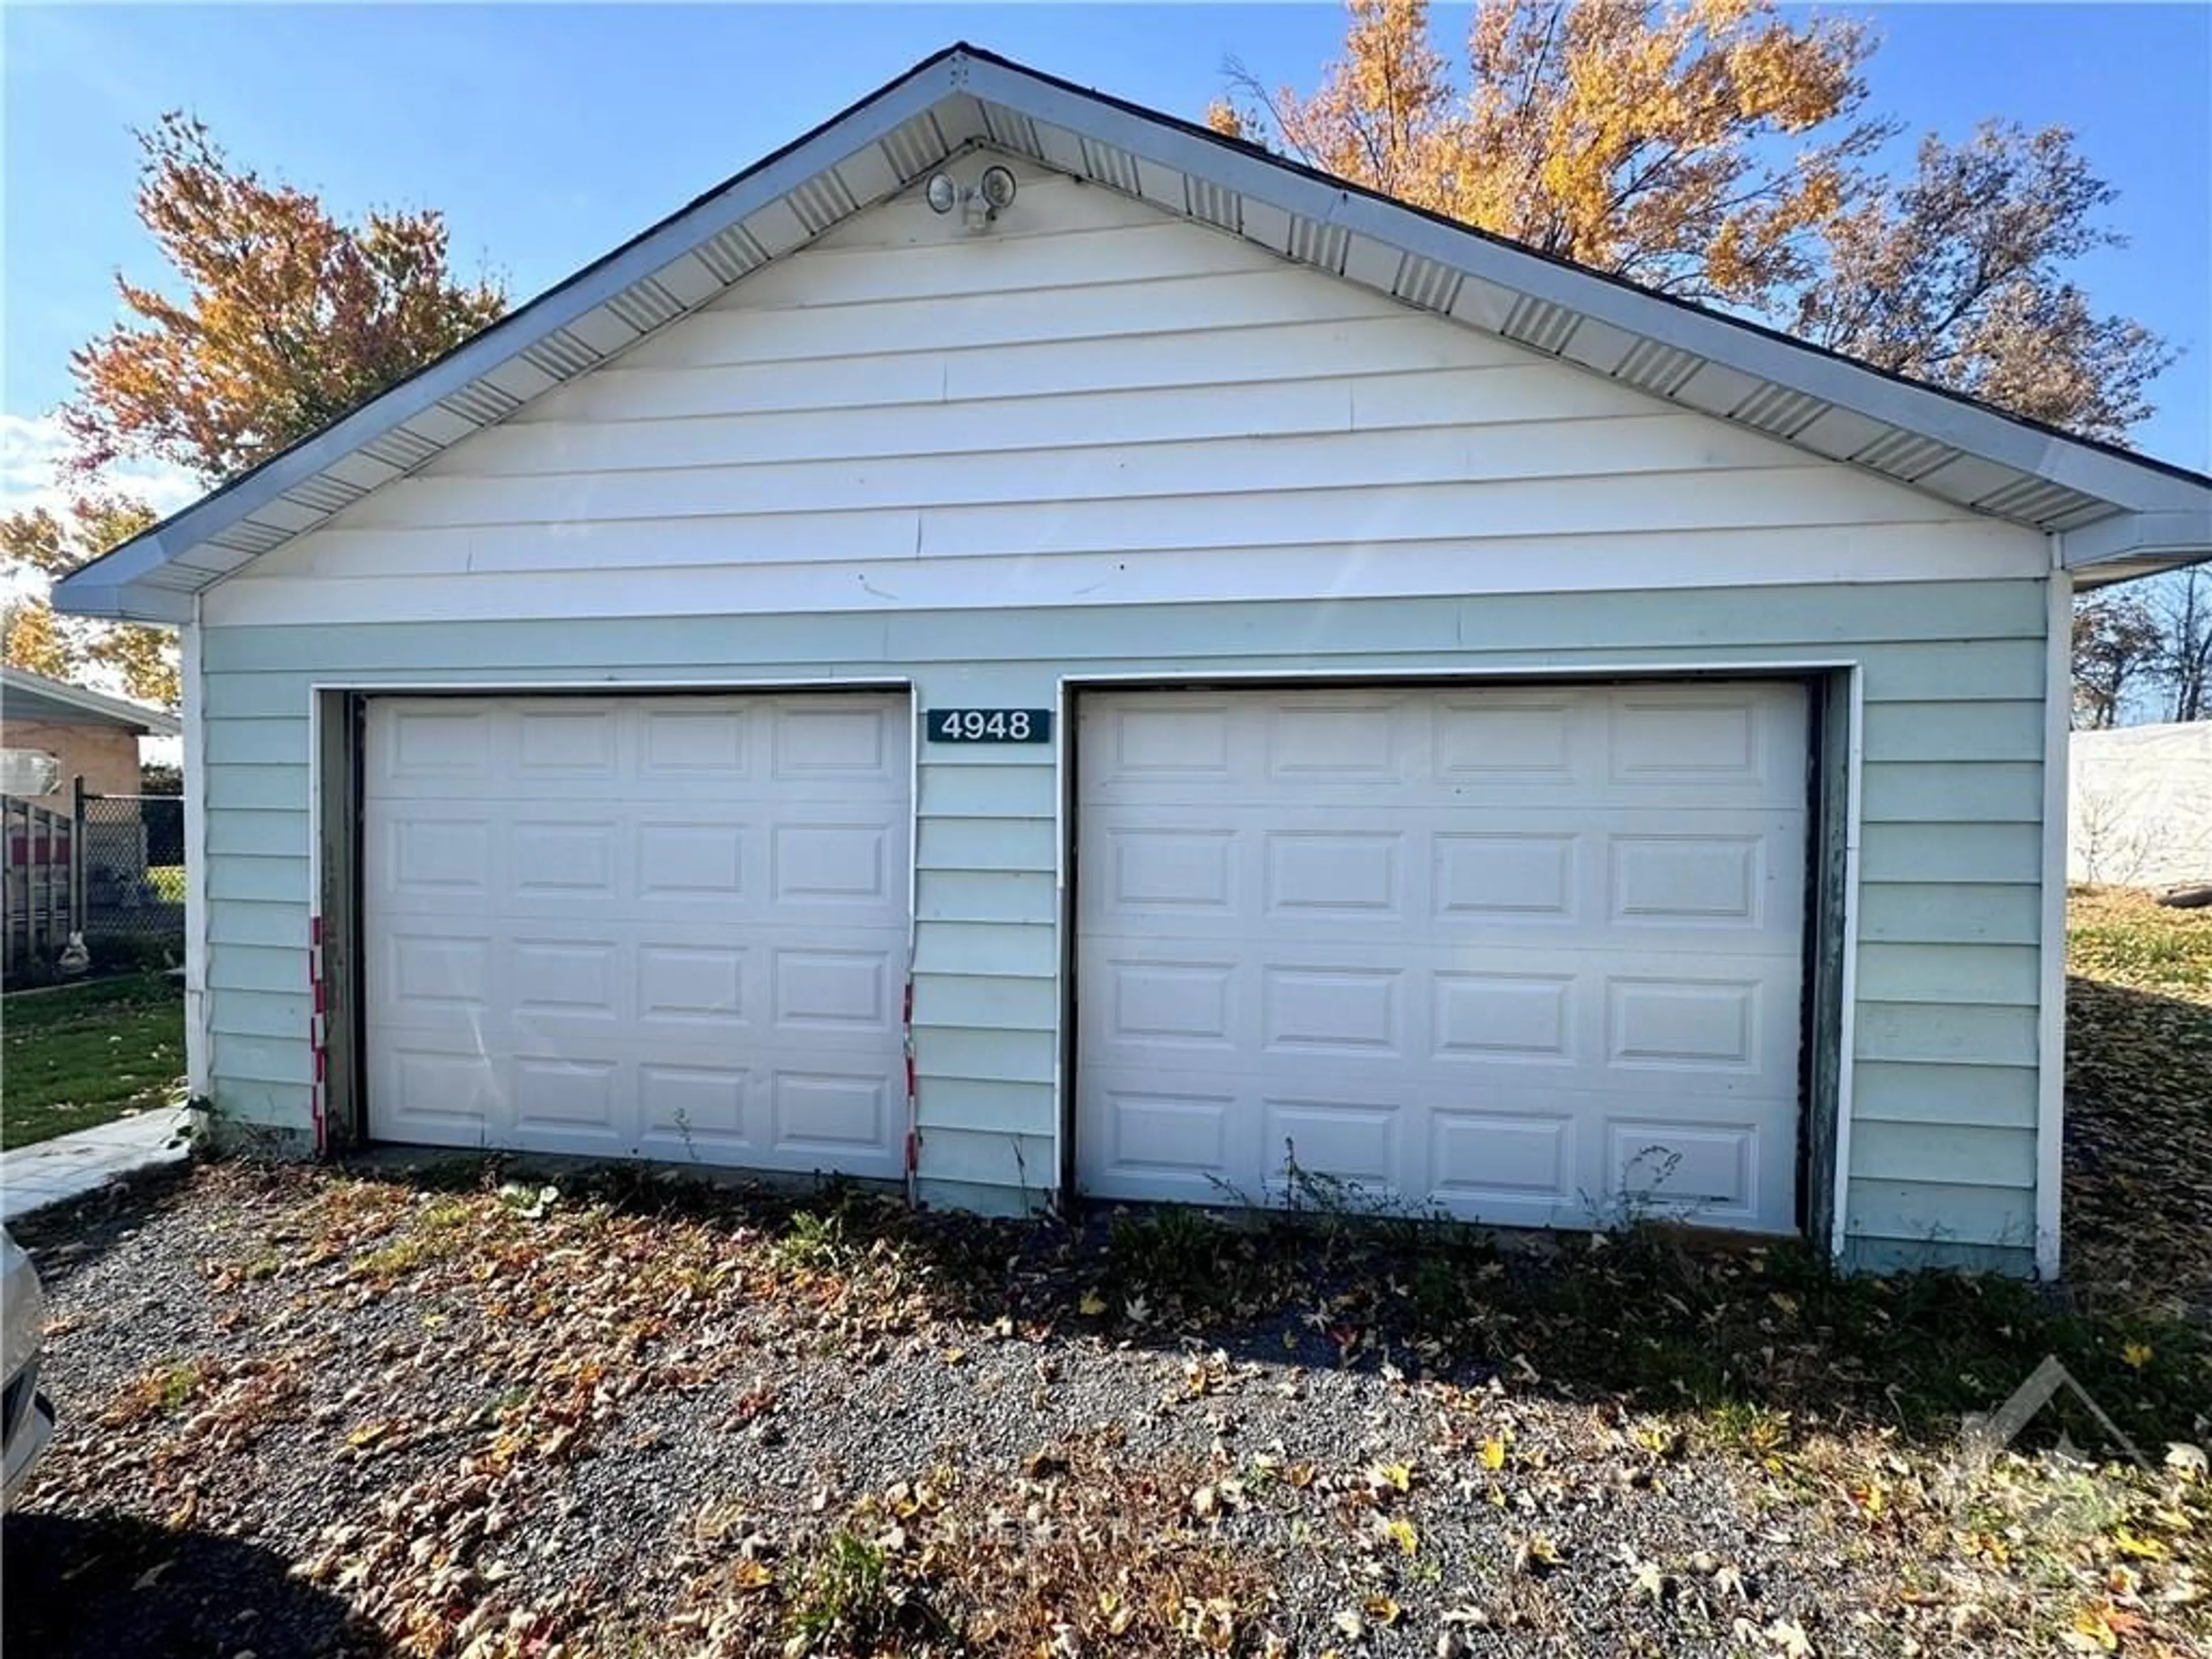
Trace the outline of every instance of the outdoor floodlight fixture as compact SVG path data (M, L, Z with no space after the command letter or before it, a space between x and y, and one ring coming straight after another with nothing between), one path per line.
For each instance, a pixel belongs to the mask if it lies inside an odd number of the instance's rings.
M983 232L1015 198L1018 184L1011 168L995 163L984 170L977 185L963 188L950 173L942 172L932 175L926 185L926 198L931 210L940 216L949 214L957 207L963 209L964 227L971 234Z

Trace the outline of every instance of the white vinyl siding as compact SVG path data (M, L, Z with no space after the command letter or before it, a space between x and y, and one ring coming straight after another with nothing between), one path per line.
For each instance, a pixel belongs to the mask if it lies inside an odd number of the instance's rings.
M1936 1240L2026 1251L2034 1204L2009 1156L1944 1176L1954 1126L2034 1141L2036 996L2017 964L2038 940L2037 830L2048 552L2041 538L1684 412L1458 325L1418 313L1103 191L1025 173L1019 217L969 240L904 200L862 216L610 365L543 398L204 596L207 805L227 848L209 858L213 1028L279 1042L283 1007L307 990L305 949L260 908L308 908L309 707L314 684L760 685L912 680L917 706L1058 708L1069 678L1551 673L1853 665L1864 698L1860 939L1894 948L1862 960L1854 1115L1893 1121L1930 1146L1924 1193L1881 1143L1855 1169L1846 1227L1869 1259ZM924 1191L1009 1206L1058 1182L1060 793L1055 750L922 744L915 828L917 1030ZM225 1110L299 1128L309 1121L307 1089L236 1078L219 1049L214 1081Z
M865 215L580 380L547 394L215 590L212 615L237 623L307 620L334 604L363 622L484 614L643 617L696 609L808 611L1178 601L1844 580L2039 575L2048 564L2039 538L1396 303L1109 193L1032 172L1018 219L977 240L905 200Z

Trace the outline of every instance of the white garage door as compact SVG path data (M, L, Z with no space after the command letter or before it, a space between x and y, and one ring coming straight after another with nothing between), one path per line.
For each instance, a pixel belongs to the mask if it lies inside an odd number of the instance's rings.
M1793 1228L1807 815L1807 706L1796 686L1701 684L1581 688L1120 693L1085 698L1079 724L1078 1173L1083 1190L1104 1198L1279 1200L1289 1161L1392 1198L1501 1224L1588 1225L1632 1208L1686 1209L1708 1224L1779 1231Z
M377 1139L888 1176L900 1173L904 1094L901 1003L908 930L910 721L903 697L866 695L373 699L368 720L363 856L369 1130Z

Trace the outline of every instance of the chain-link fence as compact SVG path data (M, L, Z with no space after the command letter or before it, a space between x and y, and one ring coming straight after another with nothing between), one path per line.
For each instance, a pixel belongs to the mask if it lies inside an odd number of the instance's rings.
M7 797L0 846L5 860L0 948L10 985L33 983L55 977L176 966L182 963L185 931L184 802L180 796L104 796L85 793L80 786L69 794L33 802Z
M81 931L97 965L119 967L120 961L100 962L101 953L149 966L181 963L184 937L185 877L183 799L175 796L87 796L82 808L83 921Z

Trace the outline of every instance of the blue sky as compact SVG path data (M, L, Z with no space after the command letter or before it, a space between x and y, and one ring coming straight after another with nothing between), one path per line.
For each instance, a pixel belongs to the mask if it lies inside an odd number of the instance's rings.
M67 353L113 320L112 272L157 276L154 251L131 215L136 151L128 131L174 106L196 110L240 161L315 189L349 215L371 204L436 205L447 213L461 268L495 272L518 300L535 293L951 40L963 37L1119 96L1194 117L1219 88L1224 57L1238 55L1267 82L1310 85L1343 31L1338 8L1292 6L235 7L7 7L0 17L4 62L4 336L0 336L0 408L15 431L68 395ZM1876 103L1910 125L1960 137L1987 114L2074 127L2095 167L2124 190L2111 220L2134 245L2088 263L2081 275L2097 304L2143 319L2186 352L2153 390L2160 412L2136 435L2148 452L2200 469L2212 465L2212 10L2200 6L1915 5L1869 10L1886 40L1870 68ZM1440 32L1462 33L1464 11L1439 9Z

